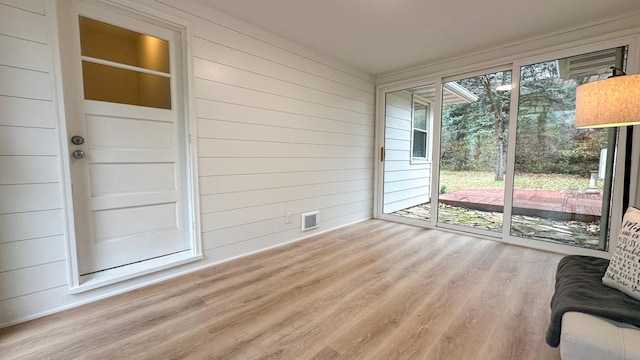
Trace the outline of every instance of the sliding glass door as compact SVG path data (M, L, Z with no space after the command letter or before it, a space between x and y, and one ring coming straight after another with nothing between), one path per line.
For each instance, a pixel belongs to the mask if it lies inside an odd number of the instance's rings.
M452 77L384 93L384 142L381 148L382 172L382 198L380 203L382 217L408 222L422 221L426 226L448 228L501 239L520 244L524 242L544 247L540 241L603 250L607 247L617 142L617 131L605 129L575 129L575 94L577 85L609 77L612 66L623 69L626 61L626 47L619 47L562 58L518 64L468 76Z
M527 65L520 67L520 79L516 136L512 217L510 234L519 237L550 241L596 249L605 249L608 231L609 209L613 177L613 163L616 146L616 129L575 129L575 94L577 85L606 78L612 74L611 67L623 68L626 49L622 47Z
M383 188L383 214L426 221L430 220L430 211L432 182L432 167L433 121L434 117L436 88L435 83L422 86L390 92L385 95L385 134L383 155L384 159Z
M507 156L511 79L511 71L500 71L448 82L443 85L443 94L440 147L438 222L442 224L461 226L501 234L503 225L504 191ZM466 102L459 101L460 94L466 94Z

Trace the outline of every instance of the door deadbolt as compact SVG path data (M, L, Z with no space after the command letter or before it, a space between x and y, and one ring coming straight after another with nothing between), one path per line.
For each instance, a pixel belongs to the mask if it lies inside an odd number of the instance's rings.
M72 144L76 145L80 145L84 143L84 139L82 136L76 135L74 136L72 136L71 139L70 138Z
M73 150L72 156L76 159L83 159L85 156L86 155L84 151L82 150L75 150L74 152Z

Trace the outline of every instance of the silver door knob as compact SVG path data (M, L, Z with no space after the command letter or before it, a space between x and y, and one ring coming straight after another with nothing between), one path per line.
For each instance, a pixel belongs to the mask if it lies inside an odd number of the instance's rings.
M73 150L72 156L76 159L83 159L85 156L86 155L84 151L82 150L75 150L74 152Z

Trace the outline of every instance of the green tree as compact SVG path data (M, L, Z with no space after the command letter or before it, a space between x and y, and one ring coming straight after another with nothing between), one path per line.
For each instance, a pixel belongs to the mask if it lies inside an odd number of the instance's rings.
M565 74L562 78L557 61L550 61L521 67L521 74L516 159L516 171L531 173L555 173L588 176L590 171L598 168L600 148L606 147L607 137L605 130L579 130L574 128L575 106L575 89L581 83L589 81L590 77L570 78Z
M561 78L557 60L522 66L520 77L516 163L516 171L523 173L552 173L588 176L590 170L598 169L599 149L606 147L607 141L606 131L596 130L579 130L574 128L575 106L575 88L580 83L594 80L587 76L578 79ZM498 86L511 83L511 72L499 72L460 80L455 82L476 95L478 99L473 102L444 106L442 120L442 147L441 156L443 169L462 171L495 171L495 181L503 181L506 168L510 102L510 91L497 91Z
M472 170L495 171L495 181L503 181L506 168L509 115L509 91L496 91L498 86L511 83L511 72L500 72L456 81L456 83L475 94L479 99L473 102L446 106L443 109L442 144L442 160L444 168L450 170Z

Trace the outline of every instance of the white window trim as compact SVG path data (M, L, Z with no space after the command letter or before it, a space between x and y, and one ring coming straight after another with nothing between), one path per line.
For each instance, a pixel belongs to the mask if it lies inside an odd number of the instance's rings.
M428 164L432 162L433 127L434 113L434 103L412 93L411 108L411 123L410 156L410 164ZM426 106L428 110L426 116L426 130L418 129L414 127L414 104L415 102ZM414 133L415 130L426 132L425 157L413 157Z

